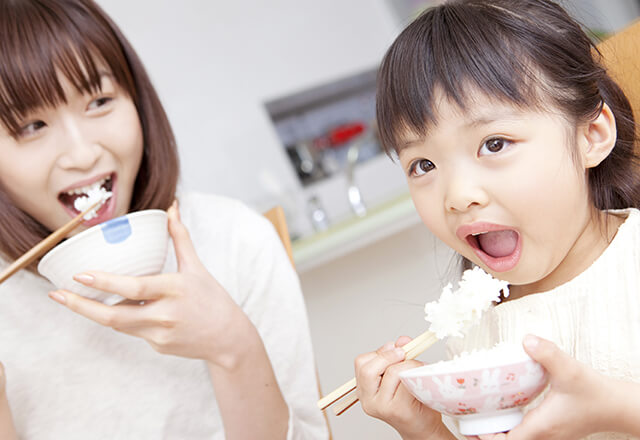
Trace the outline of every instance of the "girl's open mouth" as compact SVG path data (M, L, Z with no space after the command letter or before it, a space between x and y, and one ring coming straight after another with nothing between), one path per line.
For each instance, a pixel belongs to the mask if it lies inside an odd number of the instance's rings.
M114 185L115 176L112 173L90 184L62 192L58 196L59 200L70 215L75 217L83 211L77 207L82 206L79 199L88 197L90 193L98 191L112 192ZM92 218L84 221L85 225L89 226L103 222L109 218L108 214L112 211L111 207L113 204L113 196L105 201Z
M505 272L513 269L519 261L522 249L522 241L520 235L516 230L506 228L498 229L497 225L486 226L472 225L469 231L458 231L465 232L464 238L478 256L486 265L491 270L495 272Z

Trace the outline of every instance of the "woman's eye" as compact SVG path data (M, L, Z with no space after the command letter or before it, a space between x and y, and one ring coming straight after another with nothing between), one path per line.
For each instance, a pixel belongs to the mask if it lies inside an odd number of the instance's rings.
M501 151L507 147L510 143L509 141L503 138L491 138L484 142L481 147L479 154L482 155L488 155L497 153Z
M39 130L43 129L47 124L41 120L37 120L29 123L21 127L18 133L18 137L22 138L26 138L37 134Z
M110 97L100 97L93 100L89 103L88 108L90 110L94 110L103 107L108 104L114 99Z
M410 166L409 171L409 175L413 177L418 177L424 175L436 168L434 163L427 159L421 159L413 162Z

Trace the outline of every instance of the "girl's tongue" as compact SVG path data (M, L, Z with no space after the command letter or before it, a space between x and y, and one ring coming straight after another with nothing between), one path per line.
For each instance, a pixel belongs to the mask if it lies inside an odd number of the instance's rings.
M518 239L518 234L512 230L504 230L498 231L484 233L477 236L479 246L481 250L492 257L497 258L508 256L514 252L516 248Z

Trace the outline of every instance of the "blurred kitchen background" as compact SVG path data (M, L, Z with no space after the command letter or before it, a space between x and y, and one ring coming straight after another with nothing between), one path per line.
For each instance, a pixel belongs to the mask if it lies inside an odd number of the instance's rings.
M399 31L421 10L437 2L421 0L278 0L264 1L180 0L97 0L123 29L141 56L164 103L177 136L182 163L182 184L187 188L239 198L260 212L279 204L285 210L293 242L295 260L308 307L312 335L322 387L327 393L353 376L353 358L403 334L414 336L425 330L423 303L437 298L445 281L456 273L451 253L422 226L406 191L403 173L379 148L374 124L375 74L380 59ZM593 32L603 36L626 26L640 15L640 0L567 0L562 3ZM329 409L334 439L398 439L394 431L379 421L365 416L358 405L337 419ZM443 346L437 345L420 358L432 362L444 358Z

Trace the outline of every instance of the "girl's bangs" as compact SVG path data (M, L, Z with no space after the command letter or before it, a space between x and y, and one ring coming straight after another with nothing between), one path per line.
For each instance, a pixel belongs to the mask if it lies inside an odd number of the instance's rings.
M60 81L63 75L79 92L92 94L101 90L101 74L109 73L130 96L135 97L135 90L124 55L118 49L120 45L105 23L102 27L95 28L95 18L88 17L91 11L83 9L74 9L52 2L44 7L38 6L36 2L21 2L22 7L0 8L0 64L2 68L0 75L0 119L11 135L16 137L24 118L32 111L46 107L55 107L68 101ZM94 23L93 27L89 28L89 23Z
M377 115L381 141L387 153L398 152L407 136L425 136L438 119L438 99L443 98L455 104L464 112L478 95L521 107L527 105L536 106L541 103L541 91L535 88L536 67L522 60L530 58L522 54L528 49L518 42L509 41L499 23L490 16L497 11L485 10L481 12L468 7L458 8L456 2L426 11L423 16L403 31L386 54L379 72L377 102Z

